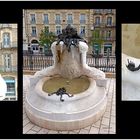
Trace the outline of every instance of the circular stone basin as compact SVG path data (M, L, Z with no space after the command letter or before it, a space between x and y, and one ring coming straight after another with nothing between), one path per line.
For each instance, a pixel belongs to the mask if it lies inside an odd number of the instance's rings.
M73 94L77 94L82 92L88 89L90 84L90 83L89 79L85 76L82 76L78 78L71 79L60 77L55 77L45 81L43 85L42 90L48 93L56 92L58 89L63 87L66 88L67 93Z

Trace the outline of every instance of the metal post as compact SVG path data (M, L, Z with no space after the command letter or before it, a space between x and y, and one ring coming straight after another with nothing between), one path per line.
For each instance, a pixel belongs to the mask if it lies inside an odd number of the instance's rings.
M106 68L107 72L109 69L109 65L108 67L110 53L110 48L107 48L107 70Z

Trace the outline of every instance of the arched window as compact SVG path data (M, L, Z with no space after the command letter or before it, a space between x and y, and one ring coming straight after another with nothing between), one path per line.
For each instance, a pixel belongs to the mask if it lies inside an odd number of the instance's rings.
M5 80L5 81L7 85L7 91L6 96L15 96L16 95L15 88L15 78L14 77L6 76L2 78Z
M3 47L9 47L10 45L10 33L3 33Z

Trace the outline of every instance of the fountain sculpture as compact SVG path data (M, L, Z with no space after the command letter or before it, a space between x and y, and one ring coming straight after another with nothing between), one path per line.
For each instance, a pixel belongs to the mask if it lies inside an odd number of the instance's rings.
M0 101L1 101L5 99L5 95L7 90L7 86L4 80L1 75L0 73Z
M126 55L127 54L122 54L122 100L140 100L140 59Z
M36 72L34 76L30 78L30 82L26 96L25 102L25 106L26 112L30 120L34 123L42 127L55 130L68 130L79 129L87 126L98 120L103 114L106 108L107 101L106 90L105 91L106 86L106 82L105 73L93 67L89 67L86 63L86 54L88 50L88 46L85 40L78 35L76 29L69 24L65 29L62 30L62 34L58 35L58 40L52 43L51 48L53 55L54 65L40 71ZM89 82L87 89L77 94L69 93L66 87L71 85L69 81L83 77L83 76L87 78ZM66 79L66 85L67 86L63 85L57 89L50 93L45 92L42 87L46 81L50 81L57 77L61 79L62 78ZM74 88L73 86L70 88Z

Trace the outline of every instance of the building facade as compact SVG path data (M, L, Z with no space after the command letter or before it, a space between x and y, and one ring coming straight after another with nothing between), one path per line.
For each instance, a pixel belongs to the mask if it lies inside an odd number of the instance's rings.
M0 73L5 81L7 85L7 90L5 98L5 100L17 100L17 24L0 24Z
M59 9L55 10L39 9L32 9L27 10L23 10L23 50L27 50L30 46L34 53L39 52L41 51L40 47L42 47L38 45L39 41L39 36L41 32L41 31L45 26L49 28L49 31L53 32L57 35L61 33L62 29L66 27L69 23L70 24L77 28L78 34L85 38L87 41L90 47L89 48L89 52L91 52L93 48L94 47L90 45L91 38L94 36L92 36L92 32L98 28L100 31L101 29L100 34L104 34L104 42L106 43L103 43L101 51L103 54L106 53L106 50L109 46L112 55L113 53L114 55L115 45L115 25L116 11L112 9L76 9L78 10L72 9L63 9L59 10Z

